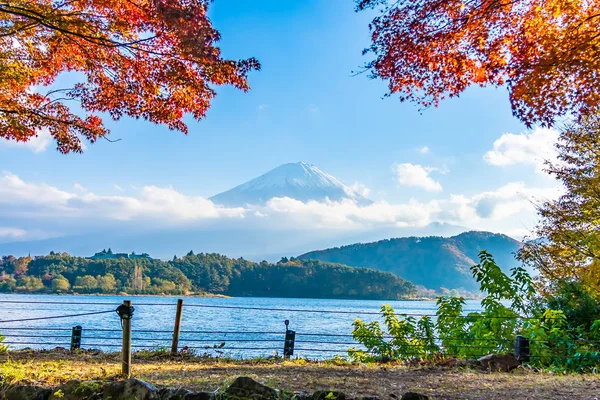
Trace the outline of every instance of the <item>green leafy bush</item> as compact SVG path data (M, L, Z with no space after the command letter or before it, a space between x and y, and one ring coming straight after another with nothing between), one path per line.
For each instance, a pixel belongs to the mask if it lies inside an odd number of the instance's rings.
M384 333L377 321L366 323L357 319L354 323L353 337L365 346L368 351L364 351L353 348L348 351L352 359L363 361L369 361L377 359L401 359L405 360L417 356L423 358L429 358L439 353L440 349L435 342L434 325L429 317L422 317L418 321L412 317L398 318L393 309L388 305L384 305L381 309L388 332Z
M464 314L465 299L461 297L438 297L435 319L425 315L419 318L398 314L388 305L382 306L383 328L378 321L364 322L358 319L353 324L353 336L365 349L349 348L349 358L359 361L390 360L409 360L413 358L430 359L442 357L477 358L490 353L509 353L513 351L516 335L522 335L530 339L531 365L549 367L557 370L582 371L598 366L600 359L600 320L580 319L581 324L569 319L566 314L581 315L580 308L589 309L593 303L587 298L582 302L557 299L545 300L538 296L529 274L521 267L512 268L510 275L503 273L489 253L481 251L479 264L472 267L471 271L485 296L481 303L482 311ZM556 310L549 308L550 304L555 305L562 304L562 309Z

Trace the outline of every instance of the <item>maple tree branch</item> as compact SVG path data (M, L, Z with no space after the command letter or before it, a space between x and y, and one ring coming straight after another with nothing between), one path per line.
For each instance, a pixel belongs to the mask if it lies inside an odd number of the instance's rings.
M109 133L97 112L107 112L115 121L124 116L140 118L187 133L187 127L183 120L184 115L191 113L196 120L204 118L214 96L212 85L231 85L246 92L249 88L246 75L251 70L261 68L254 58L236 61L223 58L215 43L220 38L206 14L209 0L0 0L0 65L0 119L1 135L10 136L10 140L27 140L40 128L48 128L58 144L58 150L64 153L82 150L79 138L85 137L92 141ZM76 72L85 77L70 88L54 88L57 76L67 71ZM73 101L80 101L84 114L72 109ZM33 86L43 88L32 92Z
M139 47L137 45L152 41L158 37L157 35L129 42L120 42L107 38L96 37L84 34L63 28L57 25L44 21L47 17L42 14L36 13L34 16L23 13L30 11L29 10L17 7L11 7L22 10L23 12L11 11L1 6L11 6L5 3L0 5L0 11L15 15L21 16L35 20L38 24L50 29L55 30L69 36L74 36L82 39L94 44L107 47L116 48L124 48L131 51L133 55L137 51L138 51L157 56L164 57L172 57L187 62L196 63L199 61L181 57L175 53L171 52L159 52Z
M78 127L81 131L85 131L92 132L89 128L77 122L77 120L71 119L59 119L46 114L27 109L21 110L14 110L0 109L0 113L12 114L25 115L32 115L41 119L60 124L68 126L73 126ZM103 134L99 136L104 136Z
M3 37L12 36L20 32L28 30L40 24L36 23L38 22L33 22L8 32L0 34L0 37Z
M50 22L48 16L36 12L31 10L20 7L12 6L9 4L5 3L0 5L0 12L2 12L27 18L31 19L38 23L38 24L50 29L55 30L64 34L76 36L89 42L95 44L108 47L130 47L139 50L143 50L132 46L153 40L157 37L155 36L150 37L129 42L120 42L104 37L97 37L88 35L63 28ZM59 17L69 16L69 14L64 14L56 16Z

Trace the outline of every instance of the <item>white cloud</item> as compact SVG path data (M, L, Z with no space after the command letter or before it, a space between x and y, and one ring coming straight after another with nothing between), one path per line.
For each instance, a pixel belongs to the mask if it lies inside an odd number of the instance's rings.
M557 188L528 188L523 182L513 182L505 185L494 191L484 192L473 197L472 202L478 216L482 218L491 218L500 219L508 217L523 211L535 211L536 205L540 205L547 200L556 198L560 195L561 190Z
M403 186L416 187L429 191L442 191L442 185L429 176L430 173L437 170L436 168L428 167L424 167L420 165L408 163L402 163L394 166L396 177L399 184Z
M562 192L559 188L537 188L527 187L523 182L512 182L492 191L488 191L469 196L455 194L446 199L423 202L412 199L406 203L394 204L379 202L362 206L349 199L337 202L331 201L318 202L314 201L302 202L288 197L271 199L266 206L271 216L292 218L294 224L307 227L362 228L378 226L422 227L434 222L441 222L480 229L515 233L522 230L524 224L531 226L537 219L536 206L548 200L556 199Z
M172 188L161 188L154 186L147 186L142 189L137 197L97 195L87 191L80 185L75 185L75 192L69 192L44 184L26 183L15 175L6 172L0 181L0 215L21 216L83 218L95 219L130 220L136 219L162 221L166 223L223 217L243 217L245 210L241 208L224 208L216 206L210 201L201 197L183 195Z
M558 140L559 132L553 129L541 128L537 128L532 131L519 134L505 133L493 143L493 150L488 151L484 156L484 160L489 164L497 166L506 166L522 164L535 166L537 172L543 172L545 160L555 162L557 155L556 150L554 146Z
M355 197L360 196L364 197L368 197L371 191L367 186L359 182L356 182L350 186L345 186L344 189L345 193L349 196L354 198Z
M563 193L563 189L558 187L549 187L541 188L529 187L521 182L511 182L491 191L487 191L470 196L455 194L448 199L437 202L439 213L432 218L440 222L446 222L476 229L498 231L514 235L521 236L530 233L538 219L537 212L537 207L546 201L556 199Z
M39 184L26 183L17 176L10 173L5 173L0 180L0 214L4 212L11 211L19 215L44 215L50 211L52 216L56 211L65 212L68 208L68 202L74 195L43 183Z
M207 199L197 196L187 196L178 192L172 188L161 188L154 186L146 186L139 192L137 197L125 196L103 196L90 193L72 198L69 202L69 206L88 215L101 215L107 218L126 221L133 220L151 220L168 224L189 221L193 221L223 217L243 217L245 212L244 208L220 208Z
M268 104L261 104L256 108L260 111L268 110L269 106Z
M12 226L0 226L0 243L9 243L14 242L36 240L40 240L49 239L55 237L64 236L58 232L51 229L43 230L35 228L29 229L30 228L25 229Z
M419 149L419 152L423 154L429 153L430 150L428 146L423 146L423 147Z
M53 139L47 129L42 129L36 136L32 137L26 142L19 142L12 140L0 139L0 144L7 147L12 147L28 149L34 153L40 153L46 151L49 145L52 143Z
M4 227L0 227L0 240L13 239L17 239L25 236L26 232L25 230L17 228Z
M278 229L282 227L305 229L325 228L358 230L382 227L422 227L434 222L443 222L478 229L515 233L536 222L536 205L560 195L562 191L556 188L541 188L529 187L521 182L512 182L496 189L467 196L463 194L454 194L442 200L424 201L411 200L396 204L381 202L364 205L350 199L339 201L312 201L304 202L287 197L270 199L265 205L245 208L226 208L217 206L203 197L185 195L171 187L164 188L149 186L138 189L131 195L101 195L86 191L74 189L67 191L42 183L27 182L12 174L6 172L0 179L0 227L0 239L6 241L45 237L91 231L100 227L137 228L141 226L153 228L199 226L210 220L222 227L226 220L230 227L248 226ZM362 184L354 184L355 191L366 190ZM14 220L19 222L19 228L12 228ZM35 227L35 232L28 227Z
M115 187L113 188L120 192L123 192L124 190L120 185L116 184L112 186Z
M529 188L522 182L511 182L493 191L483 192L474 196L469 199L469 204L473 209L478 218L484 218L501 219L509 217L523 211L527 211L534 212L537 206L548 200L556 199L563 191L559 188Z
M83 193L87 192L87 189L82 185L78 183L76 183L72 186L74 187L76 191Z
M305 226L336 228L357 228L379 224L402 226L424 226L431 222L430 217L436 206L432 204L422 203L412 200L408 203L402 204L391 204L383 202L362 206L351 200L347 199L337 202L327 200L322 202L312 201L304 202L287 197L282 198L273 198L267 202L266 208L274 215L293 217L296 224L301 224Z

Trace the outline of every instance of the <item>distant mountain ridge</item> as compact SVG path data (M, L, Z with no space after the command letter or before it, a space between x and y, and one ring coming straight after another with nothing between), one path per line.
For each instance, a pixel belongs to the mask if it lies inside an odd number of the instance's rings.
M370 200L355 192L349 187L336 178L313 165L303 162L282 164L281 165L254 179L209 198L213 203L229 207L240 207L248 204L253 205L263 204L275 197L288 197L305 202L311 200L320 201L327 198L333 201L339 201L345 199L352 199L361 204L371 204Z
M435 236L388 239L370 243L361 243L306 253L298 257L305 260L311 259L342 264L357 267L365 267L393 273L416 284L432 289L447 288L463 288L469 290L479 289L470 272L470 266L477 264L478 254L481 250L486 250L493 255L499 266L506 271L518 264L514 256L521 246L520 242L505 235L487 232L471 231L447 238Z

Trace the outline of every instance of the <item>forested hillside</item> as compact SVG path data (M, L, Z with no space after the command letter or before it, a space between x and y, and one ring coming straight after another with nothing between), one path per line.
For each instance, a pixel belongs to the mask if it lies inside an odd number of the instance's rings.
M398 299L415 294L415 285L392 274L365 268L354 268L342 265L309 260L283 259L276 264L251 262L243 259L232 259L218 254L190 253L184 257L167 262L142 256L115 256L111 258L90 258L74 257L64 253L52 253L46 256L17 258L9 256L3 257L0 266L0 292L38 293L95 293L112 294L120 292L131 294L174 294L209 293L236 296L301 297L373 299Z
M434 236L421 238L415 237L383 240L371 243L351 245L306 253L298 257L303 260L311 259L339 263L352 266L371 268L394 273L416 284L432 289L449 288L447 289L462 288L475 291L478 287L470 272L469 268L477 263L478 252L486 250L493 255L500 266L506 271L517 264L513 254L522 246L519 242L505 235L472 231L448 238Z

